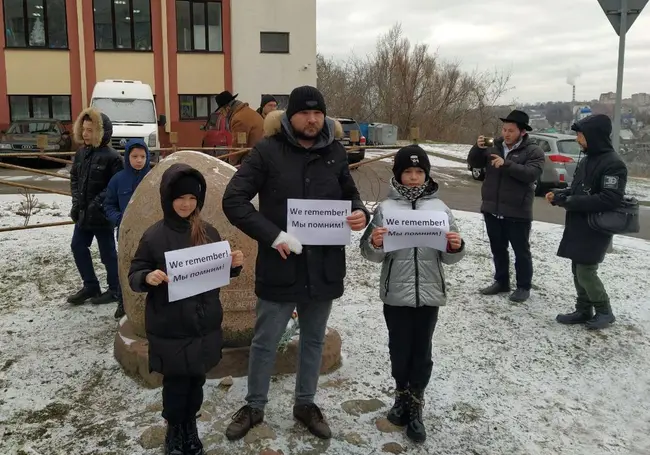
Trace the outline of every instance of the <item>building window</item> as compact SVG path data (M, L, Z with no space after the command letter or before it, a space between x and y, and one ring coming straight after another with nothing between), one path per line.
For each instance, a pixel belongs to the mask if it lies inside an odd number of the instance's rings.
M270 95L273 96L276 100L277 104L277 108L280 110L286 110L288 106L289 96L290 95L279 95L275 94L277 95Z
M65 5L65 0L4 0L4 13L6 44L6 48L39 48L68 49L67 32L67 21Z
M289 33L281 32L260 32L260 53L290 53Z
M217 105L215 98L215 95L179 95L180 116L180 120L198 120L207 119L212 112L216 111Z
M10 117L12 122L17 120L34 119L47 119L52 118L64 122L71 122L71 97L68 95L9 95Z
M95 50L119 50L152 51L150 0L93 0L94 29L95 37Z
M210 0L176 0L177 51L182 52L193 51L216 52L223 52L222 27L222 6L220 1Z

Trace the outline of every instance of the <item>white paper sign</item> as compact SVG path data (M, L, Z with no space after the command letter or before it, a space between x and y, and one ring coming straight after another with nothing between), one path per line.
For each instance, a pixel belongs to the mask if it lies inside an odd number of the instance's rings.
M230 281L230 272L232 261L230 245L227 241L213 243L166 252L165 256L168 278L169 276L168 291L169 301L173 302L228 285Z
M447 245L446 233L449 232L449 218L446 212L440 211L397 210L383 212L383 226L389 230L384 236L384 251L388 252L406 248L425 247L446 251Z
M351 240L351 230L347 222L346 218L351 215L351 201L329 200L288 199L287 206L287 233L294 236L304 245L349 245Z

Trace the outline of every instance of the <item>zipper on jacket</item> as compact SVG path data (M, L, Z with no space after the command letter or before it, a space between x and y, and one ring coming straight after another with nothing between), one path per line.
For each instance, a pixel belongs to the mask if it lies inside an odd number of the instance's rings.
M416 304L416 308L420 307L419 284L419 277L418 254L418 250L417 246L414 250L414 254L415 276L415 288ZM412 201L412 209L416 211L416 201Z
M389 262L389 264L386 279L385 277L384 289L385 291L384 296L387 296L389 291L390 277L394 260L392 257Z
M444 278L442 265L440 262L440 260L438 260L437 265L438 263L439 272L441 280L441 284L443 295L444 296L446 297L446 283Z

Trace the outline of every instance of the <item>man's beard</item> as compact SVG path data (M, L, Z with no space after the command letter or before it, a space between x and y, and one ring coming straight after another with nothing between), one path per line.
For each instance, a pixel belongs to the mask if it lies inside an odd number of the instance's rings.
M515 145L524 138L524 134L520 134L517 138L514 139L512 143L508 143L506 140L506 145L510 147Z
M310 135L305 133L305 130L302 131L294 130L294 134L297 139L310 140L315 140L320 134L322 130L322 127L321 129L317 129L314 133Z

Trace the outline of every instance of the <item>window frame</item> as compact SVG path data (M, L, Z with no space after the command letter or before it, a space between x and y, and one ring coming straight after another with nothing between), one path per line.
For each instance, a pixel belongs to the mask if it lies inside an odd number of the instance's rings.
M151 4L152 0L148 0L149 4L149 42L152 49L139 49L135 48L135 21L131 21L130 26L130 31L131 47L127 48L121 47L123 48L116 47L117 38L115 9L115 0L110 0L111 4L111 23L113 47L111 48L97 48L97 39L95 23L95 0L92 0L93 14L93 43L94 51L99 52L136 52L149 53L153 52L153 34L152 30L153 26L152 19ZM130 18L134 17L133 0L124 0L128 2Z
M59 94L52 95L30 94L11 94L7 96L7 101L9 105L10 123L20 120L25 120L23 119L14 119L12 109L12 97L28 97L28 103L29 119L34 119L33 114L34 110L33 109L34 98L47 98L48 102L48 110L49 118L55 119L59 121L63 124L71 124L73 121L72 116L71 95L57 95ZM68 102L70 115L70 119L62 119L53 116L53 98L54 96L68 97Z
M174 5L175 10L179 1L185 1L189 3L190 8L189 12L191 35L190 45L191 49L187 50L180 50L178 47L178 19L176 16L176 37L177 53L197 53L220 54L224 54L224 29L223 0L175 0ZM202 5L204 12L205 24L205 37L206 47L210 47L209 46L208 6L211 3L220 5L220 26L219 26L221 37L221 50L199 49L194 49L195 45L194 32L194 5Z
M215 98L216 94L188 94L184 93L178 95L179 105L179 121L189 121L187 122L196 121L207 121L211 115L216 109L212 110L213 104L216 106ZM182 97L192 97L193 109L194 116L191 118L183 118L182 113ZM197 116L197 98L203 98L205 97L208 101L208 111L207 116Z
M65 29L66 43L65 47L49 47L49 23L47 9L48 11L48 0L43 0L43 26L46 44L43 46L33 46L29 44L29 39L26 33L25 38L25 46L15 46L7 44L6 35L8 29L7 24L6 3L2 2L3 21L5 38L5 49L26 49L49 50L57 50L68 51L70 46L68 25L67 20L67 2L63 0L63 11L66 19L65 24ZM22 17L26 25L27 23L28 10L27 1L29 0L22 0Z
M260 54L291 54L291 41L290 32L266 31L260 31ZM272 51L263 49L263 35L279 35L287 37L287 51Z

